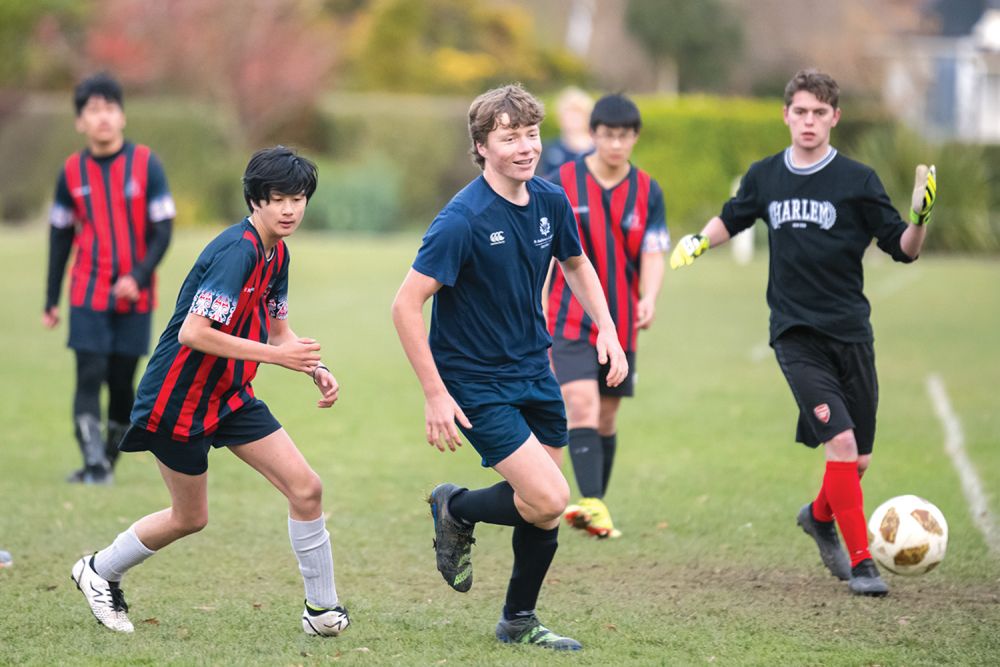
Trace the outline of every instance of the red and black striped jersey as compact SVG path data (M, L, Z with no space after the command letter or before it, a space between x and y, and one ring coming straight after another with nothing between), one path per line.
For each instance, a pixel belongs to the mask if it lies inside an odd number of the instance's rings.
M555 182L565 189L577 220L582 248L594 266L604 290L621 344L626 351L636 350L637 330L635 325L637 305L640 295L640 274L642 254L648 252L666 252L670 243L662 191L657 182L645 172L632 165L627 177L610 189L603 188L590 173L583 158L560 166ZM550 335L570 340L587 340L596 345L598 329L569 288L558 264L554 269L547 300L547 324Z
M212 327L228 334L257 342L267 342L271 319L287 318L287 301L289 257L285 243L280 240L268 257L255 227L246 219L241 223L227 228L204 249L182 285L173 316L160 339L139 385L131 419L134 425L182 441L213 432L221 420L253 399L252 381L257 371L258 363L205 354L178 343L178 333L186 317L191 313L212 319Z
M76 250L70 281L70 302L72 306L122 313L148 313L155 305L155 278L151 277L148 286L140 286L140 298L135 302L111 297L111 288L119 277L127 274L147 255L147 226L175 218L175 207L162 166L149 147L126 141L121 150L112 156L94 158L86 149L67 157L60 175L50 216L50 224L56 228L77 227L73 242Z

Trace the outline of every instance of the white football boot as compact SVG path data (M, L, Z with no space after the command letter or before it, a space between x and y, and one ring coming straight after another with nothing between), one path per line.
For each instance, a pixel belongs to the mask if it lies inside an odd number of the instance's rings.
M128 607L125 601L124 594L117 582L110 582L101 577L93 568L93 556L85 556L75 563L71 572L71 577L87 601L95 617L100 624L114 631L129 633L134 632L134 627L127 615Z
M305 633L313 636L336 637L349 627L350 621L347 609L339 605L331 609L323 609L315 608L306 602L302 616L302 626Z

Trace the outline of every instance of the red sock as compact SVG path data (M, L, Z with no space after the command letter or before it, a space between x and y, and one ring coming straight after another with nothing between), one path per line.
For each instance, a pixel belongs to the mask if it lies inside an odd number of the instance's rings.
M823 491L839 527L847 548L852 567L861 561L870 557L866 523L863 506L863 496L858 473L857 461L827 461L823 485Z
M818 494L812 505L812 515L815 520L823 522L829 522L834 520L834 515L826 496L825 487L821 486Z

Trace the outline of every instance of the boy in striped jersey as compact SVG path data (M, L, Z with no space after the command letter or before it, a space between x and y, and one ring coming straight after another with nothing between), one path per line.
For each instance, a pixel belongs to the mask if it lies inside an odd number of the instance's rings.
M572 525L600 538L619 537L603 499L607 490L617 444L617 414L622 397L634 396L636 350L638 332L651 326L664 273L664 255L669 246L662 189L650 175L629 162L641 128L641 117L636 104L621 94L604 95L592 109L590 126L595 152L561 166L552 179L566 190L574 211L584 249L598 273L629 365L629 374L621 384L610 387L606 381L608 365L599 363L595 343L598 329L568 288L560 267L554 268L547 300L548 329L554 340L550 358L566 404L569 433L569 450L581 499L566 509L564 517Z
M134 398L134 375L139 357L148 353L152 310L155 305L155 269L169 245L175 209L161 163L148 147L126 141L122 88L109 74L97 74L80 83L75 90L76 128L86 139L87 148L67 158L59 177L50 216L50 251L43 325L52 329L61 320L58 306L62 280L72 247L77 247L70 280L69 346L76 354L76 385L73 411L75 431L85 465L70 475L68 482L109 483L118 452L117 445L126 428ZM106 436L102 436L100 394L103 384L108 386L109 400Z
M310 376L322 395L317 406L328 409L338 399L338 383L319 357L320 346L314 339L298 337L289 326L287 302L289 255L284 240L298 228L316 184L316 165L283 146L258 151L249 162L242 182L250 216L222 232L204 249L182 285L173 316L159 342L139 386L130 426L120 445L122 451L152 451L171 496L171 507L139 519L107 548L77 561L71 574L99 622L114 631L133 632L120 584L124 573L170 543L204 528L207 522L207 451L225 446L259 472L288 498L290 537L304 581L306 597L301 626L308 635L336 636L349 625L347 612L339 603L335 587L331 546L321 506L322 482L264 403L255 397L251 384L260 363L272 363Z

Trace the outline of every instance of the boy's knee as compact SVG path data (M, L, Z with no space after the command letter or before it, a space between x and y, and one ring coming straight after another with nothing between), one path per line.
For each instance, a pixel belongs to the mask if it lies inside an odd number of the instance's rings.
M305 507L309 506L320 505L322 501L323 484L319 476L315 473L310 471L310 474L297 484L290 491L289 499L295 506Z

